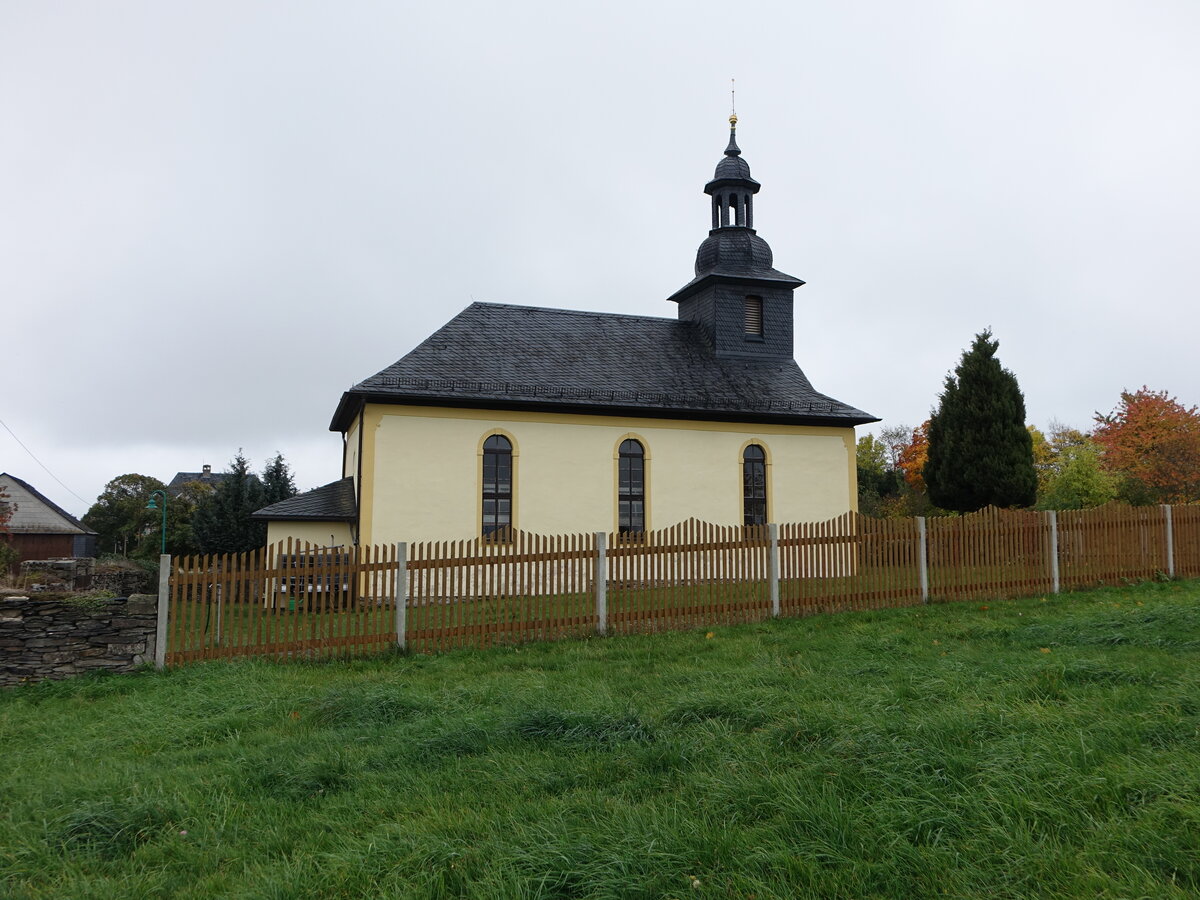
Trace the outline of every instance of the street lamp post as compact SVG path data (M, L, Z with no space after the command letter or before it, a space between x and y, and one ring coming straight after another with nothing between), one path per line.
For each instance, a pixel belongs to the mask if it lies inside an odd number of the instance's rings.
M154 510L159 508L155 501L155 495L161 496L161 546L160 553L165 554L166 550L167 497L165 491L159 489L151 492L150 498L145 508L149 510Z

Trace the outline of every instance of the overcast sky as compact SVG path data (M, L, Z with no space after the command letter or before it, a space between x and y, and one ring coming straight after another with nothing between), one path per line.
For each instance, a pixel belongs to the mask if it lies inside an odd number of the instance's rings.
M0 264L5 380L0 419L67 487L62 487L5 431L0 431L0 469L21 477L79 516L114 475L224 468L240 446L256 468L280 449L305 489L339 477L340 437L326 429L341 392L399 358L473 300L674 317L667 297L691 278L695 250L708 231L708 198L701 192L726 144L730 77L737 78L738 141L761 187L755 225L774 250L777 267L809 282L796 293L796 358L817 389L893 423L919 424L972 335L990 325L1024 391L1030 421L1089 427L1095 410L1112 410L1122 389L1147 385L1198 403L1196 270L1200 215L1200 2L1044 1L680 3L144 2L0 2Z

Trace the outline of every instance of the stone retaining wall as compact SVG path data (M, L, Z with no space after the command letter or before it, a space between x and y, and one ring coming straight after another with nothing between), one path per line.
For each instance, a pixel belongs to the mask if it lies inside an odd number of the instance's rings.
M43 583L49 590L86 590L92 587L92 579L95 567L95 559L85 558L61 558L37 560L23 560L20 565L20 573L28 579Z
M94 574L91 578L91 586L92 590L112 592L120 596L129 596L154 590L158 575L142 571L129 571L107 572L101 571Z
M129 597L106 600L45 600L34 597L0 597L0 686L47 679L61 679L99 669L123 672L154 660L156 629L157 599L154 595L134 594Z

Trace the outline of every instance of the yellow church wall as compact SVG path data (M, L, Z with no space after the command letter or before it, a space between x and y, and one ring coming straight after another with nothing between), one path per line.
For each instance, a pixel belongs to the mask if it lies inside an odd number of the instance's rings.
M363 543L461 539L479 536L482 444L488 435L501 432L514 444L514 528L546 534L616 530L616 453L626 436L641 440L646 452L647 529L659 529L693 517L722 524L742 523L742 449L751 442L765 447L768 464L768 519L778 522L824 520L856 507L853 428L745 424L505 411L464 410L368 404L363 418L361 539Z
M338 546L348 546L352 544L351 530L349 523L330 521L317 521L272 520L268 522L267 543L271 545L285 541L290 537L293 541L308 542L321 547Z

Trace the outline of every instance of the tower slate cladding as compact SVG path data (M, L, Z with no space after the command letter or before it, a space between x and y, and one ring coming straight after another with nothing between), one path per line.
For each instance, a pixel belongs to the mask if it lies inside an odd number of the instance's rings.
M668 299L678 303L678 319L697 323L716 356L753 359L793 359L793 292L804 281L774 269L772 248L754 230L753 203L761 184L751 177L749 167L736 142L736 115L730 117L730 141L704 190L712 199L712 228L698 249L695 265L695 278Z

